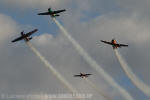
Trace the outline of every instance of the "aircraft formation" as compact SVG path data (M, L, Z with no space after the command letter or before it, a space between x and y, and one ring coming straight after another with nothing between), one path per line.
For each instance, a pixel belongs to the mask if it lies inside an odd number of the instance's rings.
M23 40L26 42L28 42L33 38L30 36L38 31L38 29L35 29L29 32L25 33L24 32L23 30L20 34L22 35L18 37L11 41L11 42L15 43L13 42L17 42ZM53 11L51 8L50 9L49 7L47 12L38 13L37 15L48 15L52 17L53 18L60 16L59 14L66 11L65 9ZM110 45L114 48L112 49L117 49L123 47L128 47L128 45L126 44L122 44L118 43L115 39L112 39L109 43L109 41L100 40L100 42ZM80 71L80 74L73 75L73 77L86 78L87 78L92 75L94 74L86 73L81 73Z
M28 42L33 38L29 36L31 36L31 35L38 31L38 29L35 29L25 34L24 31L20 32L21 36L11 41L12 42L17 42L23 40L26 42ZM48 12L40 13L37 14L40 15L50 15L51 17L55 17L60 16L59 13L67 11L64 9L62 10L52 11L50 7L48 10ZM88 77L93 74L88 74L80 73L80 75L74 75L74 77L77 77L86 78Z
M33 38L28 36L30 36L34 33L38 31L38 29L36 29L28 33L24 34L24 31L21 32L21 36L13 40L12 41L12 42L16 42L21 40L25 40L27 42L31 40ZM67 11L65 9L61 10L54 11L53 12L51 8L48 8L48 12L40 13L37 14L40 15L50 15L51 17L55 17L60 16L59 13Z
M16 42L22 40L26 41L24 42L28 42L33 38L29 36L31 36L31 35L38 31L38 29L34 29L34 30L29 32L25 34L23 30L20 34L21 34L21 36L13 40L12 41L12 42ZM50 15L52 18L60 16L59 13L64 12L67 10L65 9L54 11L53 12L51 8L48 8L48 12L39 13L36 15ZM106 41L102 40L99 40L102 42L106 44L108 44L112 46L114 50L115 49L123 47L128 47L128 45L124 44L118 44L116 40L114 39L112 39L111 42ZM77 77L86 78L88 77L93 74L87 74L81 73L78 75L74 75L74 77Z

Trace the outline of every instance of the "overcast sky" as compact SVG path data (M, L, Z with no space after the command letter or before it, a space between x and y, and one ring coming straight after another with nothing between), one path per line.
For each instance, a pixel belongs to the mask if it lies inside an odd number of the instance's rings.
M61 34L61 30L56 25L49 16L38 16L37 13L45 11L51 6L54 10L61 9L66 9L67 11L61 14L61 16L57 18L60 22L68 31L89 54L100 65L116 80L116 82L127 90L135 100L148 100L150 99L132 84L123 71L111 47L101 43L99 48L95 43L100 40L106 40L111 41L112 37L116 39L120 42L129 44L129 48L123 48L119 50L134 72L140 79L150 86L150 82L149 78L150 74L150 44L150 36L149 32L150 20L150 0L0 0L0 70L0 94L37 94L44 93L48 94L65 93L70 93L63 85L45 66L34 54L23 41L16 43L11 43L11 40L19 36L22 30L28 32L37 27L39 30L31 41L33 45L74 87L81 93L92 93L94 97L90 100L107 100L102 96L100 95L82 79L74 78L73 75L82 72L95 74L88 78L107 95L111 97L114 100L124 100L123 96L119 92L112 87L93 69L88 64L78 53L67 38ZM21 100L19 99L12 99L15 100Z

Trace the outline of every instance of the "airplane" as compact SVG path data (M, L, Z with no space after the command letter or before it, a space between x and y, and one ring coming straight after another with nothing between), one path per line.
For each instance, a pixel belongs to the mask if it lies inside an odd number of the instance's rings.
M40 15L51 15L49 16L54 17L61 16L57 13L65 12L67 10L63 9L63 10L52 11L51 7L50 9L49 7L48 12L40 13L37 14Z
M29 32L25 34L24 35L24 31L23 30L20 34L22 35L21 36L13 40L12 42L16 42L24 39L27 43L29 41L33 38L29 36L38 31L38 29L34 29L34 30Z
M113 38L111 42L109 42L101 40L100 41L106 44L112 45L113 49L115 49L123 47L128 47L128 45L124 44L118 44L116 40L114 39Z
M93 74L87 74L81 73L78 75L74 75L74 77L77 77L86 78L88 77Z

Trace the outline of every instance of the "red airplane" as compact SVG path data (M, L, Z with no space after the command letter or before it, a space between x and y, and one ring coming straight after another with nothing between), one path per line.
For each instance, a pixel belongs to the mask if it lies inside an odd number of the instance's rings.
M88 77L93 74L87 74L81 73L78 75L74 75L74 77L77 77L86 78Z
M118 44L116 40L114 39L113 38L111 42L104 41L102 40L100 41L106 44L112 45L113 49L115 49L123 47L128 47L128 45L124 44Z
M28 37L39 30L38 29L34 29L34 30L25 34L24 35L24 31L23 31L19 34L21 34L21 36L13 40L12 42L16 42L24 39L27 43L29 41L33 38L32 37Z

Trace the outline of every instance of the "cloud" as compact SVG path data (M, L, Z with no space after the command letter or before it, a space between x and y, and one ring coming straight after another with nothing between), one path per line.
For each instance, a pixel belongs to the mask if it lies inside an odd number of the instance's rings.
M144 81L148 84L150 84L149 77L149 61L150 57L149 52L150 48L148 46L150 42L149 27L150 24L149 19L149 1L147 0L142 1L130 0L125 1L121 0L109 1L100 0L86 1L72 1L68 2L67 0L57 1L57 0L53 3L52 1L47 1L43 2L38 0L31 3L31 1L11 0L7 0L3 1L0 1L2 5L3 4L7 5L6 7L10 5L14 7L16 6L20 8L42 8L47 9L52 2L56 8L61 7L63 8L66 7L68 12L65 13L69 14L62 18L61 22L62 21L65 27L70 33L88 52L103 68L119 82L122 84L120 80L125 84L127 80L121 79L124 75L121 68L112 51L112 48L102 43L100 49L96 44L97 41L102 39L106 40L110 40L115 37L119 42L129 44L129 48L120 49L121 52L126 59L129 64L136 74ZM59 89L63 87L48 71L45 72L44 66L28 49L22 42L10 46L6 43L4 43L8 46L3 46L0 53L1 72L0 79L2 80L4 88L2 90L6 92L15 90L19 92L24 90L22 87L27 88L25 91L37 92L44 91L49 92L53 92L52 90L53 88L56 93L58 88ZM94 80L92 77L91 80L100 87L106 86L104 89L109 94L112 89L111 87L107 87L105 81L96 73L87 64L67 40L63 35L59 34L55 37L47 33L40 36L36 36L32 41L32 42L37 49L60 71L75 87L79 87L78 90L88 91L86 86L84 87L85 83L79 83L80 79L73 79L72 75L83 71L84 72L94 73ZM3 38L0 37L0 41L10 41L9 37L13 35L15 37L13 33L17 32L18 25L9 16L3 15L0 20L2 24L1 26L5 26L0 29ZM138 89L134 89L129 86L123 85L137 100L141 100L142 94ZM121 98L116 91L113 93L116 97ZM15 81L11 82L11 79L15 79ZM89 18L88 21L84 19ZM14 88L10 86L13 84ZM92 89L89 91L93 93ZM93 12L95 15L93 18ZM59 30L58 33L62 33ZM113 94L111 96L115 98ZM98 96L96 94L95 98ZM8 77L1 77L6 76Z
M23 9L21 8L25 9L23 8L43 8L54 7L64 5L69 3L71 1L67 0L60 0L62 1L58 0L43 0L45 1L37 0L2 0L0 1L2 4L9 5L11 6L9 7L15 7Z
M5 42L1 45L0 58L1 67L0 70L0 79L2 82L1 86L3 87L0 92L0 94L10 95L14 94L19 95L33 94L45 93L49 94L60 93L66 93L68 90L62 85L60 81L55 78L38 58L31 51L23 42L13 43L15 44L10 45L10 43L6 42L5 41L9 41L9 39L13 37L8 38L8 35L7 35L5 39L1 40ZM87 93L94 93L94 97L92 98L96 98L99 97L103 99L105 99L101 96L98 95L100 94L95 94L97 92L91 89L87 89L88 85L84 85L84 81L80 83L75 78L74 80L73 75L78 73L81 71L90 72L94 72L88 68L85 71L85 68L80 66L87 66L86 62L81 62L84 60L77 53L72 46L61 34L55 37L49 34L44 34L39 36L35 36L31 42L52 64L55 68L65 76L69 82L73 84L80 92ZM12 26L16 25L15 27L15 28L10 29L8 24L5 28L10 30L5 33L8 34L11 30L15 33L19 32L18 31L17 29L21 30L19 27L23 25L16 24L17 23L17 22L13 20L8 16L4 15L7 20L3 20L5 24L5 22L11 23L9 22L14 22L15 24L12 24ZM17 35L12 33L11 37L12 36ZM10 21L8 20L11 19Z
M116 0L117 4L121 7L119 8L123 8L129 11L130 10L133 12L137 11L140 12L144 11L148 11L147 7L148 8L150 7L148 6L150 3L150 1L148 0L142 0L144 1L138 0L125 0L127 1L120 0ZM146 8L146 9L145 10L145 8Z
M18 27L17 23L13 20L12 19L12 18L3 14L0 14L0 25L1 23L0 32L0 36L1 34L0 39L1 42L0 43L1 44L5 41L6 41L15 34L18 29ZM10 39L9 41L11 41Z
M149 66L148 68L149 63L148 59L150 59L149 50L150 48L148 47L150 35L149 34L149 28L150 22L149 24L149 19L144 17L141 21L140 19L142 19L138 17L133 14L130 15L126 13L128 12L120 11L122 12L114 12L102 15L85 22L76 20L77 21L72 20L68 18L64 20L65 26L69 31L74 38L88 51L91 56L110 73L116 78L121 74L121 69L118 67L120 66L115 59L112 51L111 50L110 52L111 48L103 47L106 45L101 43L101 48L97 48L96 44L95 43L99 40L103 39L108 41L112 39L112 38L116 38L120 43L125 43L129 44L129 48L120 49L124 55L124 56L131 67L134 71L142 80L148 84L150 84L150 82L148 78L149 74ZM137 12L135 13L137 13L142 16L142 14ZM66 22L69 20L70 23ZM114 70L112 68L113 66Z

